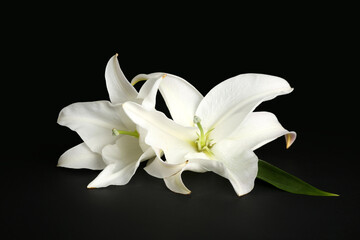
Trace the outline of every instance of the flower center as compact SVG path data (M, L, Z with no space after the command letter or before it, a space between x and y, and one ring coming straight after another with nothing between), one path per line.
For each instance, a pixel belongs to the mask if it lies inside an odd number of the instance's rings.
M211 150L211 149L215 144L214 142L213 144L213 139L210 139L209 134L215 129L213 128L211 129L205 133L204 132L204 131L201 124L201 120L198 116L194 116L194 124L196 124L199 130L197 133L198 138L195 140L195 144L199 152L203 152L209 156L210 157L214 156Z
M112 128L112 134L115 136L119 136L120 134L125 135L129 135L134 137L139 138L139 134L136 130L134 131L125 131L119 130L114 128L113 130Z

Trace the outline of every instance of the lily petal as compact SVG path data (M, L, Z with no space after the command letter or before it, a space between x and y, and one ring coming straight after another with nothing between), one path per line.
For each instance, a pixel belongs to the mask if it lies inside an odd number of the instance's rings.
M117 59L118 54L115 54L108 62L105 71L105 76L107 89L109 94L109 97L112 103L123 103L123 102L136 99L137 95L137 91L136 90L125 77L121 69Z
M140 74L134 77L130 84L135 84L140 81L145 80L149 81L151 79L158 78L162 77L163 79L160 84L159 89L163 97L171 115L174 121L179 124L185 126L193 126L193 118L196 110L200 102L203 98L202 94L192 85L182 78L175 75L170 74L158 73L144 74Z
M196 115L202 119L202 123L205 128L210 129L214 128L212 135L216 136L218 140L230 134L246 117L252 111L263 101L272 99L279 95L290 93L293 90L287 82L281 78L273 76L261 74L242 74L229 79L215 86L204 98L200 103L196 113Z
M224 159L226 168L226 172L224 175L231 183L234 189L238 196L242 196L250 192L254 188L255 180L257 175L258 169L258 159L256 155L251 151L247 151L237 157L236 164L232 161L228 161L228 159Z
M134 77L131 81L131 85L133 85L133 86L139 82L148 80L149 79L153 78L157 78L161 77L164 73L158 72L154 72L156 73L144 74L139 74Z
M169 177L163 179L167 187L172 191L176 193L185 194L187 195L191 193L191 192L184 184L181 177L182 172L186 169L184 169Z
M249 114L247 118L240 125L227 139L235 139L239 141L239 145L238 148L255 150L259 148L269 142L281 136L286 135L287 144L286 145L287 149L295 141L296 137L296 132L290 132L282 127L275 115L269 112L254 112Z
M94 102L75 103L68 106L61 110L58 119L58 123L61 125L66 126L77 132L86 144L93 152L100 153L104 146L114 143L118 137L114 137L112 134L112 128L120 129L135 130L135 124L131 122L123 111L121 105L114 105L107 101L98 101Z
M149 145L145 143L145 138L147 135L147 130L138 126L137 127L137 131L139 134L139 144L141 148L142 148L145 153L146 149L147 151L149 147Z
M160 92L162 95L168 108L171 115L174 121L179 124L185 126L193 126L193 120L195 112L199 104L203 98L202 94L193 86L189 83L183 79L174 75L168 74L163 80L160 85Z
M175 174L172 175L164 178L164 181L167 187L172 191L176 193L185 194L190 194L191 192L185 185L182 180L181 174L185 171L190 171L202 173L208 171L212 171L222 176L224 172L225 171L222 163L208 159L191 159L186 161L183 165L184 167L179 171ZM178 164L177 167L181 167L181 164Z
M103 148L102 153L103 159L106 164L118 163L126 165L131 162L137 161L143 153L143 152L138 143L138 139L135 137L127 135L123 135L117 140L115 144L109 145Z
M134 169L137 169L138 164L135 162L126 166L126 168L120 168L118 163L114 163L106 166L104 170L91 182L88 184L87 188L91 189L96 188L101 188L106 187L112 185L123 185L127 184L133 175Z
M164 178L169 177L183 170L183 169L189 161L186 161L182 163L177 164L173 164L166 162L165 162L158 157L156 157L151 161L149 161L147 165L144 169L146 172L152 176L159 178Z
M138 99L142 99L142 106L143 106L148 109L153 109L155 108L156 98L157 93L162 80L166 75L165 73L164 75L159 77L153 78L148 79L141 88L138 95Z
M239 145L238 141L224 140L218 146L214 145L213 151L216 156L218 161L223 164L214 165L208 164L207 168L212 171L228 179L231 183L238 196L244 195L248 193L253 189L255 180L257 175L258 167L258 158L253 152L248 150L243 151L237 146Z
M137 138L130 136L123 136L117 140L115 144L104 147L102 151L102 154L104 161L107 165L105 169L88 185L88 188L95 188L106 187L110 185L124 185L128 183L134 174L140 163L140 158L143 152L139 146Z
M101 155L93 152L89 149L85 143L82 143L66 151L65 153L60 156L57 167L63 167L77 169L83 169L81 168L96 170L100 170L104 169L105 165L104 161L102 159Z
M148 147L143 153L140 157L139 160L141 162L152 159L153 158L156 156L155 151L150 147Z
M145 138L145 143L153 147L163 150L169 163L181 163L185 161L184 156L190 152L196 152L195 146L193 144L196 138L196 128L190 127L184 127L167 118L163 113L155 110L148 110L143 107L142 106L132 102L127 102L123 104L124 110L133 121L139 126L147 130L147 134Z

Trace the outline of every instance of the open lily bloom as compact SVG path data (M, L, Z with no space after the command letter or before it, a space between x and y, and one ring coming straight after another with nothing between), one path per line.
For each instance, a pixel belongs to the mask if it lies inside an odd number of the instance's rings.
M60 158L57 166L71 168L83 168L103 171L88 185L88 188L94 188L105 187L111 185L123 185L129 182L138 167L140 162L151 158L155 156L154 150L144 143L144 138L138 135L142 130L135 125L128 117L125 113L121 105L127 101L132 101L143 105L148 108L154 107L155 103L156 95L161 78L153 79L148 79L139 92L131 85L124 75L118 63L117 54L108 61L105 72L106 85L111 102L107 101L101 101L77 103L72 104L61 110L58 119L59 124L70 128L78 133L84 142L66 151Z
M258 158L252 151L281 136L285 135L287 149L293 143L297 133L288 131L281 126L274 114L267 112L252 112L261 102L272 99L279 95L287 94L293 90L283 78L260 74L242 74L227 80L217 85L204 97L191 85L181 78L168 74L162 81L159 88L173 119L167 118L164 114L153 109L145 108L137 103L127 102L123 105L124 110L133 121L147 131L145 143L164 152L166 158L165 162L157 158L146 167L147 172L156 177L163 178L168 188L177 193L189 194L190 190L184 185L180 175L186 170L201 172L211 171L228 179L239 196L249 193L253 189L258 167Z

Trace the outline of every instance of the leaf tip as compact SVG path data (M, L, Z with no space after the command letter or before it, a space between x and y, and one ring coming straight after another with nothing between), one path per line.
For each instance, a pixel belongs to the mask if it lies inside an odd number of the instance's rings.
M328 196L333 197L338 197L341 195L333 193L328 193L327 197Z

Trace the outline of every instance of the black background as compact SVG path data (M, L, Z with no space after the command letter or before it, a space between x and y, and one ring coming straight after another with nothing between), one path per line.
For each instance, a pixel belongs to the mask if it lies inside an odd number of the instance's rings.
M2 184L1 233L6 239L21 239L34 236L38 239L122 239L126 238L173 239L231 238L246 239L349 239L359 235L359 186L356 167L357 127L357 75L353 74L356 66L356 58L354 18L350 6L304 6L293 6L273 12L268 9L260 12L257 7L231 6L220 8L214 5L211 11L201 7L185 6L184 10L176 12L180 6L174 5L153 10L133 8L109 8L105 11L81 9L49 7L46 12L28 14L14 25L6 27L4 54L3 106L5 142L2 148L1 180ZM116 53L120 54L118 58L123 71L129 80L138 73L168 72L185 78L205 95L215 85L226 79L241 73L265 73L285 78L296 89L292 93L262 104L258 109L275 113L284 127L298 132L298 138L292 147L286 151L284 139L278 139L255 152L259 157L324 190L340 194L340 197L314 197L289 194L258 180L251 194L238 198L228 181L212 173L197 174L189 172L183 173L183 180L192 191L190 197L176 194L167 189L162 180L151 177L140 167L129 184L88 191L87 184L98 175L97 171L56 168L57 159L65 151L82 141L76 133L55 123L62 108L72 103L108 99L104 76L106 62ZM157 109L167 111L160 97ZM17 13L11 16L16 20Z

